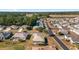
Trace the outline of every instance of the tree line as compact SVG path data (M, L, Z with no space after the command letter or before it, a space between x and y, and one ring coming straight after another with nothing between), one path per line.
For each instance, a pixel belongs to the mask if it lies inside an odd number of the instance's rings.
M38 16L34 14L32 15L34 16L30 17L26 16L26 13L20 12L4 12L0 13L0 25L27 25L34 26L35 25L37 20L38 20Z

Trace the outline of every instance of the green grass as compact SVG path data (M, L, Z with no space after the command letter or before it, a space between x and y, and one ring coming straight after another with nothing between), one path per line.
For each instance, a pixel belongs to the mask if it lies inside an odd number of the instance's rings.
M24 50L26 48L24 46L26 42L17 42L15 43L9 40L7 40L3 42L0 42L0 50Z
M79 50L79 44L75 43L76 46Z
M16 50L24 50L26 48L22 45L17 45L13 47L15 51Z

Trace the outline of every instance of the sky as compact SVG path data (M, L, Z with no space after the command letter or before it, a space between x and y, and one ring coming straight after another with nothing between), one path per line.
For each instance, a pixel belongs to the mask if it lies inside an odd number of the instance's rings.
M79 1L78 0L0 0L0 12L2 9L4 12L5 10L9 10L10 11L11 10L11 11L16 11L19 10L22 11L22 10L31 9L32 11L34 11L34 9L37 9L38 10L38 9L43 9L43 11L45 11L45 9L48 9L53 11L69 11L69 10L72 11L72 10L79 10ZM32 9L33 9L33 10ZM28 11L28 10L27 10Z

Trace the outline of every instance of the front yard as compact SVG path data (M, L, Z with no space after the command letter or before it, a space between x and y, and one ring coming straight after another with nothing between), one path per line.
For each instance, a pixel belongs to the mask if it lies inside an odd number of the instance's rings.
M0 50L24 50L26 48L24 47L26 42L17 42L15 43L9 40L7 40L3 42L0 42Z

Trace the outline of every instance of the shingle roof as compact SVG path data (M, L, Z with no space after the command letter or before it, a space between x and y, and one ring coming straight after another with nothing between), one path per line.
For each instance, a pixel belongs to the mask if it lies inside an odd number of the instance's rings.
M34 36L33 41L40 41L45 42L45 41L40 35L40 33L34 33L33 36L33 38Z
M16 32L18 33L15 33L13 37L27 37L28 33L20 32Z

